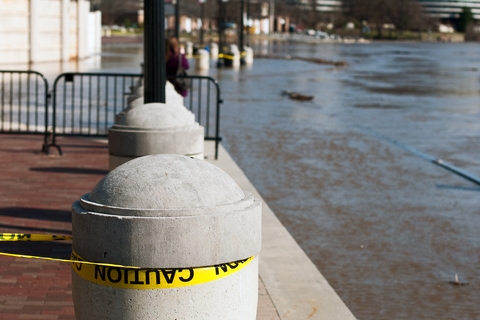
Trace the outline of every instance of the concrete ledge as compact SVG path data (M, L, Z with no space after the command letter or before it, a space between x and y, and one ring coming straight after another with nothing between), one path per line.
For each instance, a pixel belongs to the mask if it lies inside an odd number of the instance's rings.
M245 175L222 146L220 144L218 160L214 160L214 143L206 141L205 148L206 160L222 169L234 179L242 190L250 192L263 203L262 218L262 249L260 256L259 276L278 314L278 319L269 315L268 319L294 320L305 319L334 320L339 319L344 320L356 319L351 312L315 266L274 214ZM263 320L259 311L257 320Z

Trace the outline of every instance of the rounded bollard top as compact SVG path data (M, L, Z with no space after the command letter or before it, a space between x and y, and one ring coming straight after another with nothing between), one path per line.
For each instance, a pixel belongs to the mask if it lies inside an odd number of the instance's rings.
M147 103L128 110L124 118L123 125L146 129L157 129L189 126L193 124L194 122L191 117L185 116L188 112L179 108L172 108L172 106L162 103Z
M205 161L179 155L162 155L158 154L141 157L130 161L118 167L105 176L95 187L91 193L82 197L82 207L91 207L97 212L114 212L121 215L121 209L138 210L143 215L150 210L149 215L161 216L170 215L165 211L174 210L176 216L184 214L189 215L194 214L195 209L204 209L211 210L215 207L236 204L247 200L245 194L231 177L219 168Z

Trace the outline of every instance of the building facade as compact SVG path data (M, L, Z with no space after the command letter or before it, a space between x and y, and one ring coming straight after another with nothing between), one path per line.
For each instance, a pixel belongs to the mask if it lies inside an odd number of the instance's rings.
M458 19L460 14L464 8L470 8L476 20L480 20L480 0L418 0L425 9L428 14L432 17L443 19ZM342 9L342 0L316 0L316 10L322 12L340 12ZM311 0L301 0L298 1L306 6L310 6Z
M101 12L90 12L90 2L83 0L72 1L68 0L0 0L0 50L0 64L49 62L54 61L66 61L85 58L101 51Z
M418 0L424 7L427 13L432 17L443 19L458 19L463 8L468 8L472 11L475 20L480 20L480 0Z
M342 9L342 1L338 0L317 0L316 3L316 10L322 12L340 12Z

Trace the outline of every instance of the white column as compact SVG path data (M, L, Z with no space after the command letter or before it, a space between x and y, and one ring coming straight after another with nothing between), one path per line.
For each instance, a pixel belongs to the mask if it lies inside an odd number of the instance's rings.
M95 41L96 45L95 47L96 49L95 53L100 53L101 51L102 32L102 26L101 15L101 11L97 11L95 12L96 18L96 23L95 21L96 29L96 37Z
M88 14L90 7L90 2L82 0L78 0L77 5L78 5L77 12L78 36L78 54L77 52L78 59L85 59L88 55Z
M29 29L30 35L29 46L30 44L29 53L29 62L32 63L37 62L39 58L39 27L38 22L39 24L39 0L30 0L30 4L29 9L30 13L29 24L30 24Z
M70 0L62 0L61 15L61 22L62 26L61 35L61 60L64 61L68 61L70 57L69 56L69 39L70 23L69 25L70 17Z
M96 39L97 33L96 35L97 30L96 25L96 15L94 12L90 12L88 13L87 14L88 18L87 31L87 37L88 47L87 56L89 56L93 55L96 51Z

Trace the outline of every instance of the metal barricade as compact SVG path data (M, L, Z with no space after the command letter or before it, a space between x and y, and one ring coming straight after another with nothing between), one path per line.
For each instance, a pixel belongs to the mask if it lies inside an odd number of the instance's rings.
M45 77L41 73L34 71L0 70L0 133L15 133L38 134L44 134L44 151L47 144L48 134L48 100L49 96L48 89L48 83Z
M57 77L54 83L52 93L52 109L51 130L52 138L46 149L47 154L50 147L55 147L61 155L61 150L60 146L56 144L56 136L60 135L65 136L91 136L104 137L108 135L108 128L113 125L116 114L126 108L126 95L131 91L131 87L135 85L137 81L142 78L142 74L119 74L97 73L63 73Z
M107 137L109 128L113 125L116 114L125 109L127 97L131 92L131 88L142 78L141 74L76 73L65 73L58 76L53 85L52 96L51 140L46 149L47 154L50 147L55 147L61 155L61 148L56 143L56 135L83 136L92 136ZM215 158L218 159L218 146L221 139L219 135L220 103L222 103L218 82L213 78L201 76L184 76L190 79L191 85L188 95L184 101L186 108L194 113L198 122L205 128L205 140L215 140Z
M219 134L220 124L220 104L224 102L221 98L220 88L217 80L213 78L205 76L200 76L191 75L187 76L175 76L178 77L190 79L190 86L188 94L184 101L185 103L185 107L194 113L196 118L196 121L205 128L205 140L210 140L215 141L215 159L218 159L218 146L222 139Z

